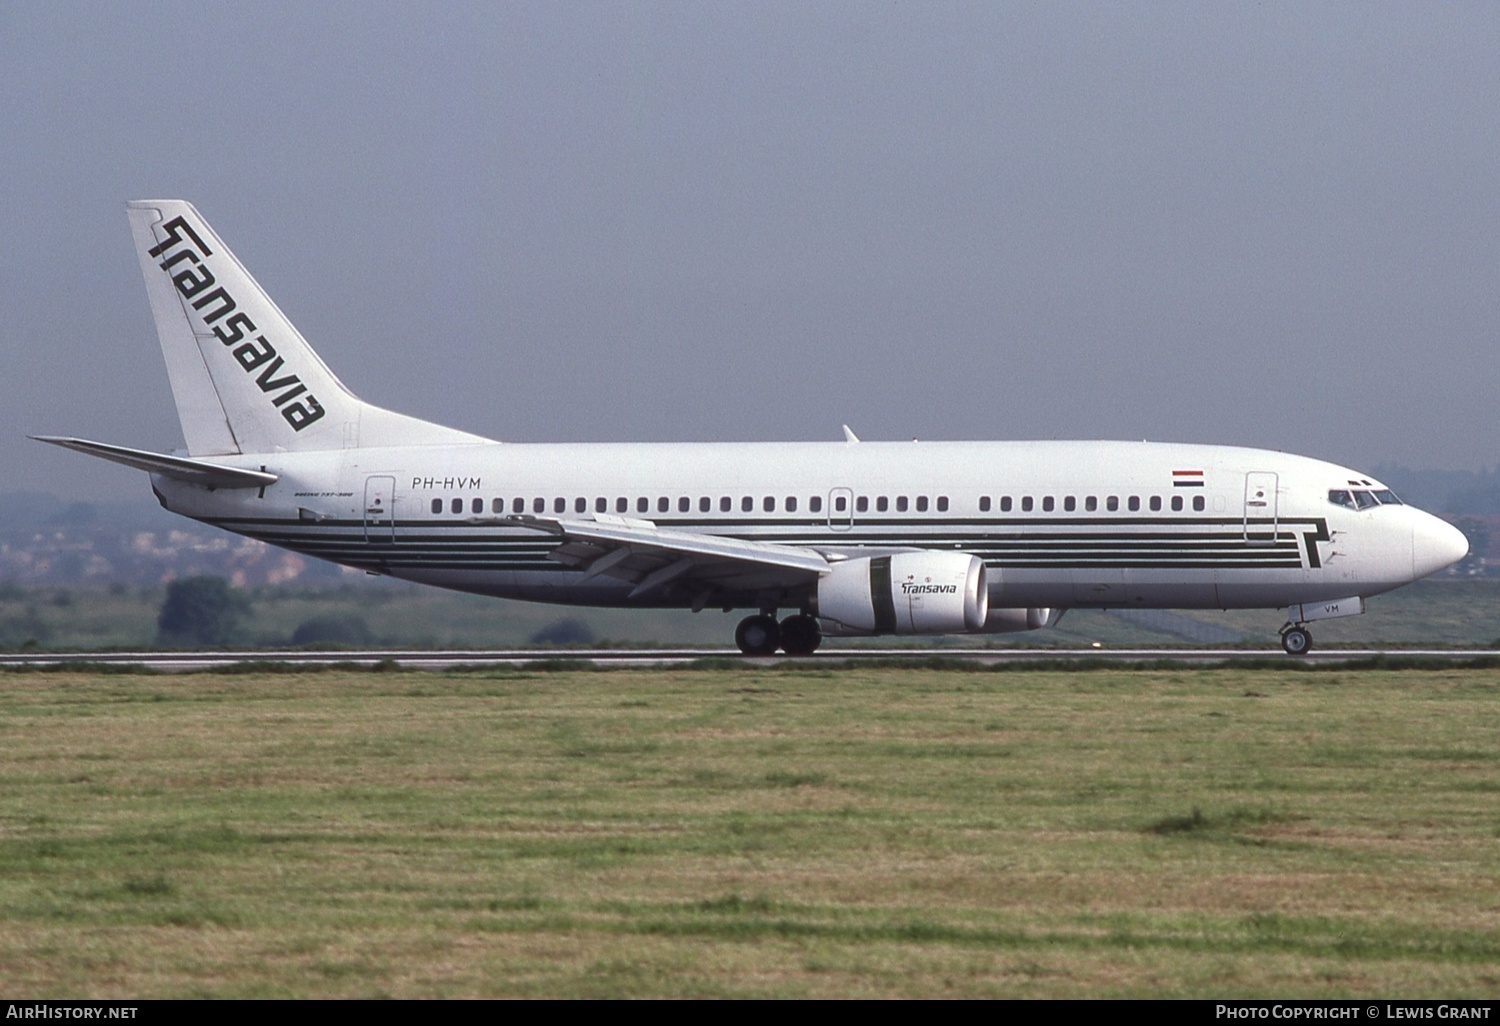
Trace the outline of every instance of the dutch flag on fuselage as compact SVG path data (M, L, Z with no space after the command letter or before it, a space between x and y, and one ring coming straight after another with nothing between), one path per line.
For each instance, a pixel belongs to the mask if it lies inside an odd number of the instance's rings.
M1172 474L1173 486L1179 488L1199 488L1204 487L1204 470L1173 470Z

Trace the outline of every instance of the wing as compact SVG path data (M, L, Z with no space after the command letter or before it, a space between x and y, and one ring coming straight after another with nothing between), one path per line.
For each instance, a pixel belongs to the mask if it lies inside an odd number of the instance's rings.
M507 521L562 538L562 544L550 554L557 562L585 571L578 584L602 574L636 584L628 597L633 600L670 585L688 586L700 596L694 607L700 608L715 591L737 592L786 589L809 585L831 570L831 558L815 550L660 528L651 521L598 514L591 520L557 519L526 516L508 516Z

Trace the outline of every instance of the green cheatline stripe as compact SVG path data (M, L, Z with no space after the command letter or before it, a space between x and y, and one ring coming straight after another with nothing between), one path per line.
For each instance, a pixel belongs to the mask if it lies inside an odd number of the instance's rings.
M866 533L849 533L836 538L783 535L736 536L716 535L708 537L740 537L744 540L786 545L816 546L834 544L842 546L866 544L924 547L936 545L1042 547L1169 546L1243 546L1245 534L1240 532L1186 532L1182 533L1146 532L1016 534L1012 533L893 535ZM444 537L398 532L395 536L398 544L454 550L460 548L554 548L571 540L530 534L525 535ZM368 544L365 532L298 532L246 530L247 535L275 544ZM1299 540L1297 532L1282 530L1276 534L1278 542L1294 544ZM390 538L390 533L372 531L369 537ZM1264 532L1251 532L1260 538Z
M1250 548L1135 546L1123 548L1099 547L1072 549L1048 546L996 548L984 545L954 546L956 550L999 561L1019 559L1059 560L1068 561L1092 559L1161 559L1216 558L1234 562L1256 562L1269 559L1300 557L1300 547L1293 543ZM376 551L413 557L489 558L524 557L548 558L553 550L545 549L410 546L398 543L359 545L283 542L281 546L299 551L328 555L362 556Z
M1185 511L1173 516L1051 516L954 518L945 516L905 517L860 516L854 521L853 529L904 527L970 527L998 529L1009 527L1111 526L1120 527L1145 526L1189 527L1203 525L1241 529L1247 520L1243 517L1204 516ZM820 531L819 538L826 538L829 531L845 535L852 529L841 521L833 528L825 518L679 518L666 517L652 520L663 529L709 529L720 534L746 528L800 528ZM206 517L199 521L237 531L237 526L265 525L298 526L312 530L342 528L363 532L365 520L340 518L317 521L306 521L292 518ZM397 520L398 530L524 530L517 523L502 521L472 524L459 515L450 520ZM1249 517L1250 525L1271 524L1317 526L1323 518L1305 517ZM578 519L570 515L560 515L560 519ZM382 529L389 522L381 521Z
M1258 551L1299 548L1298 539L1283 535L1274 542L1247 547L1242 540L1181 540L1156 538L1110 541L1065 542L1045 541L1022 543L982 538L902 538L870 540L869 547L892 548L952 548L978 551L1028 553L1038 552L1075 553L1083 554L1115 551L1134 552L1177 552L1188 553ZM413 552L481 553L494 552L551 552L567 543L551 542L465 541L443 542L415 541L399 537L395 540L331 539L268 535L258 532L250 536L277 545L362 551L373 545L394 546Z

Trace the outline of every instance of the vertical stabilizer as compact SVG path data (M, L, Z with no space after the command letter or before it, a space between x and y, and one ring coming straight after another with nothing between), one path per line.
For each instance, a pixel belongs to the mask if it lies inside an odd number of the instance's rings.
M364 404L343 386L189 202L177 200L147 200L128 203L130 221L189 454L198 455L337 449L364 446L446 444L486 441L479 437Z

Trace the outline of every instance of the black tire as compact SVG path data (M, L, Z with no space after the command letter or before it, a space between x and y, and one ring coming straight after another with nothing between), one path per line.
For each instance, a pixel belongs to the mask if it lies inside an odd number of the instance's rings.
M1284 650L1287 654L1295 656L1305 656L1310 652L1312 645L1311 635L1305 628L1294 627L1288 629L1282 633L1281 638Z
M735 639L737 645L743 654L751 656L764 656L774 654L781 643L780 629L774 617L768 616L756 615L748 617L741 621L736 630Z
M786 617L780 624L781 642L783 650L790 656L805 656L812 655L820 645L822 638L820 629L816 618L803 614Z

